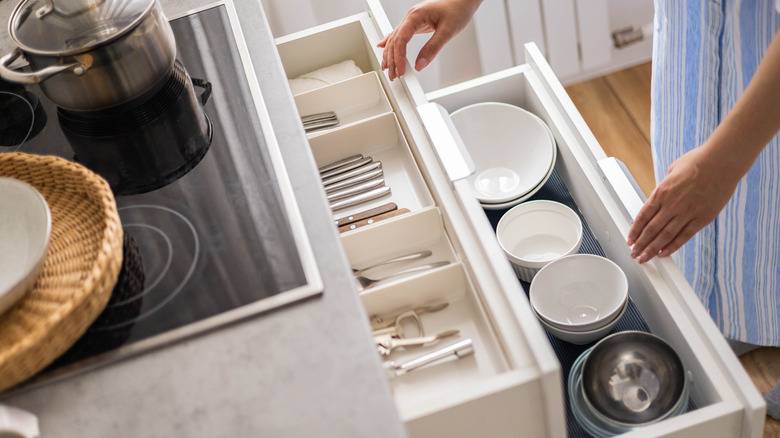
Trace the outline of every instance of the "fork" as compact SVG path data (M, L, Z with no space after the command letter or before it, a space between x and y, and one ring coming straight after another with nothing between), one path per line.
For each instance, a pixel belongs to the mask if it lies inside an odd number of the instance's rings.
M448 260L431 263L410 268L379 278L370 278L360 275L356 275L355 278L363 290L373 286L378 282L401 276L422 272L449 264Z
M364 273L364 272L381 266L385 266L393 264L398 263L420 259L428 257L432 255L432 251L428 250L423 250L416 252L412 253L386 260L380 262L360 269L352 268L353 274L358 275Z

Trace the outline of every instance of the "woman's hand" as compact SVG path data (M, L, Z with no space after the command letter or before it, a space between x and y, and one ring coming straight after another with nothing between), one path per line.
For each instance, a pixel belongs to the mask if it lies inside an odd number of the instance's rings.
M708 149L706 144L688 152L672 163L666 175L653 192L637 216L629 232L627 243L632 247L631 256L641 263L645 263L657 255L661 257L668 256L679 248L701 229L715 219L731 197L742 174L740 169L734 169L727 157Z
M391 81L404 74L406 65L406 49L409 42L415 34L435 32L420 51L415 63L415 69L419 71L426 67L437 55L444 45L465 28L483 0L427 0L412 7L399 25L377 45L383 50L382 70L387 69Z

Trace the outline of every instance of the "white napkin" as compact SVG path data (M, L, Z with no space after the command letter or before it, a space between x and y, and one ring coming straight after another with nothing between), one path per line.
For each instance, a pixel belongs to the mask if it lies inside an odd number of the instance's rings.
M329 66L321 68L311 72L303 74L294 79L290 79L289 82L293 95L300 94L312 90L363 74L362 70L357 66L353 60L348 60Z

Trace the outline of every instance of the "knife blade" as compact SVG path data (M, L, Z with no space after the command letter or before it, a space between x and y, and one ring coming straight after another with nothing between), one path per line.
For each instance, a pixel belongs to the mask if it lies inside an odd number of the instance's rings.
M379 188L373 189L367 192L337 201L331 204L331 209L335 211L361 204L362 203L389 195L391 191L390 187L384 186Z
M320 174L328 171L359 160L363 159L363 154L355 154L339 160L331 162L319 167L318 170Z
M354 177L331 184L325 187L326 194L329 194L335 191L343 189L383 176L383 169L377 169L363 174L358 175Z
M334 183L348 179L358 175L382 168L381 163L382 162L376 161L351 170L346 172L337 174L330 177L322 180L323 185L327 187L328 186Z
M337 117L335 112L331 111L323 112L304 116L301 117L302 123L306 124L318 121L325 119L333 119Z
M371 157L366 157L361 159L324 172L321 172L320 175L322 179L326 179L331 177L369 164L373 161Z
M327 197L329 202L332 203L339 200L363 193L375 188L384 186L385 184L384 178L378 178L363 183L330 193Z

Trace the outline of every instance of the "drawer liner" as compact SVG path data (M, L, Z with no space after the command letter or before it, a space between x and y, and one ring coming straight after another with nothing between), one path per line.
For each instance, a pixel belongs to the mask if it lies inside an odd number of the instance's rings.
M579 253L592 254L605 256L602 249L556 170L554 170L549 179L539 191L528 200L549 200L562 203L573 209L579 215L583 225L583 240ZM572 366L577 357L586 350L594 345L597 341L584 345L575 345L558 339L549 333L545 332L561 365L563 381L563 386L565 393L567 430L569 438L591 438L590 434L584 431L576 421L569 407L569 396L566 383ZM631 299L625 314L610 333L629 330L634 330L650 332L649 328ZM509 209L500 210L484 210L495 232L500 219ZM530 283L518 279L526 292L530 291ZM688 412L696 408L693 401L689 401Z

